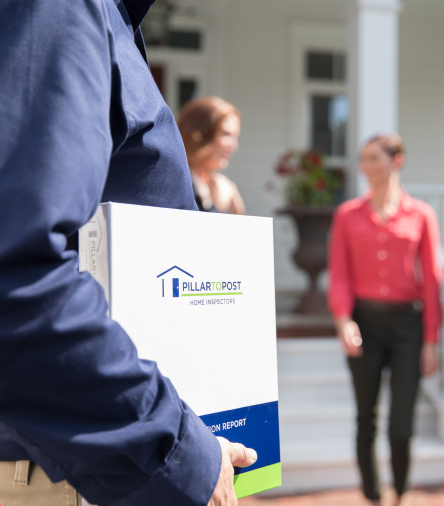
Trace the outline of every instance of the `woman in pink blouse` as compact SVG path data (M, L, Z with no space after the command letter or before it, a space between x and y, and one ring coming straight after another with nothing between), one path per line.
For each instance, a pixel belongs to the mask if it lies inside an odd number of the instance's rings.
M347 201L338 208L333 221L329 260L329 304L352 374L358 413L357 456L362 478L364 495L375 504L379 504L380 492L374 445L377 427L377 401L383 367L391 368L391 387L392 397L389 432L394 483L400 501L407 485L414 405L420 375L430 375L437 369L437 355L436 346L441 319L439 294L441 273L439 257L440 241L437 222L433 209L428 205L409 196L400 186L400 172L405 160L403 141L398 135L381 135L373 138L362 148L359 167L368 180L370 191L363 197Z

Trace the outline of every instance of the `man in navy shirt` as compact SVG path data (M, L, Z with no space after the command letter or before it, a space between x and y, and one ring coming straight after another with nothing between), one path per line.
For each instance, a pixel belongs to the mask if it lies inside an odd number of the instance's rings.
M255 459L254 452L215 438L177 394L170 382L160 374L154 362L138 360L134 345L119 325L106 317L107 306L102 289L87 273L78 273L78 254L66 247L67 241L90 219L101 200L184 209L196 209L183 145L172 115L158 91L148 67L139 26L153 0L1 0L0 7L0 503L32 506L32 500L19 502L30 471L22 462L34 461L54 483L64 479L92 504L120 506L153 505L196 506L236 504L232 485L233 465L250 465ZM8 483L1 466L17 463L15 474Z

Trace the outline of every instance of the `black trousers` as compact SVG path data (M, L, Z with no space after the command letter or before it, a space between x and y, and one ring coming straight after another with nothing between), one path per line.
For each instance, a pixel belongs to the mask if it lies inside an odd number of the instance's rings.
M391 450L391 460L395 487L399 496L406 491L410 460L410 443L412 435L414 407L420 375L420 353L422 342L422 329L421 314L417 312L405 313L403 312L356 308L353 317L360 328L363 340L363 356L355 358L347 358L352 375L357 407L357 453L358 463L362 478L364 495L369 499L376 500L380 498L380 490L375 449L375 441L377 430L377 408L382 369L389 366L391 372L391 402L389 426L389 435Z

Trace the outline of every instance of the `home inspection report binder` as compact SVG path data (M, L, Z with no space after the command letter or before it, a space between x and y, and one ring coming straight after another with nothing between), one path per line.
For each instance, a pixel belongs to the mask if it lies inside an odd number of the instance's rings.
M170 378L180 396L194 411L214 434L255 449L258 455L257 463L247 468L235 470L235 490L238 498L260 492L281 485L278 414L278 399L272 219L157 208L122 204L107 203L101 205L90 222L80 229L80 270L89 272L102 286L108 301L110 316L123 327L135 343L140 358L155 360L162 374Z

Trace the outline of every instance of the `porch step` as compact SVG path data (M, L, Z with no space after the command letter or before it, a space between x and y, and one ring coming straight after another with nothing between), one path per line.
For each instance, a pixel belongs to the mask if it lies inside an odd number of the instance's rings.
M279 339L277 344L278 354L279 380L295 373L298 376L305 374L324 373L330 373L337 372L344 373L346 362L340 343L337 338L317 338L315 339Z
M350 438L343 438L335 440L323 441L310 440L287 444L282 447L283 485L278 494L291 494L331 488L345 488L359 486L360 480L355 461L354 441ZM411 485L429 485L442 483L444 470L444 444L440 443L434 438L424 438L416 437L413 443L412 450L413 460L411 474ZM379 438L377 445L378 457L380 465L382 483L391 483L390 455L388 441L384 438Z
M345 370L340 372L316 372L307 374L279 375L279 398L282 405L289 406L298 406L302 408L307 408L314 404L315 405L332 402L347 402L351 403L353 400L353 391L350 382L348 371Z
M318 406L314 405L306 409L302 408L298 409L280 409L280 430L281 438L287 442L299 441L313 438L324 441L334 438L346 437L355 434L356 428L356 411L354 405L337 403ZM418 436L431 437L437 434L437 412L428 402L423 401L418 403L416 410L415 432ZM388 422L389 408L388 404L381 407L379 411L378 432L382 435L388 435Z
M355 406L349 371L339 342L335 339L298 339L278 339L279 401L282 462L283 468L283 486L278 493L296 493L335 487L350 487L359 485L359 477L355 462L354 439L355 429ZM437 409L422 393L418 400L415 419L416 435L413 446L412 480L414 484L433 484L442 483L444 474L444 443L439 441L437 428L438 418ZM390 481L389 454L387 435L389 400L388 375L383 376L380 405L378 449L383 481Z
M306 337L315 337L326 336L335 337L336 331L331 316L327 314L319 315L301 314L299 313L287 312L284 314L277 314L276 325L277 323L277 336L281 338ZM277 304L279 307L279 303L277 300Z

